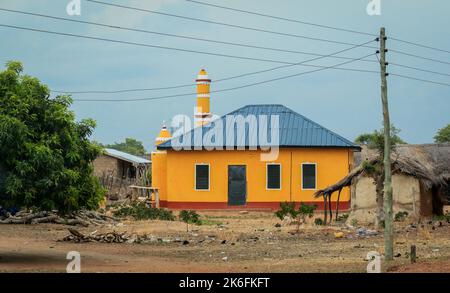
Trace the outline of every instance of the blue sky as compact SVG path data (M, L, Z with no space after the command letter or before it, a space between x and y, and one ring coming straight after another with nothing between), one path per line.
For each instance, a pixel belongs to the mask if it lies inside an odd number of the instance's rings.
M78 91L161 87L193 83L199 69L204 66L213 80L278 66L272 63L228 58L52 35L0 27L0 63L4 64L9 60L21 60L27 74L38 77L52 89ZM211 103L213 114L224 114L247 104L273 103L283 104L351 140L360 133L380 128L382 123L379 74L375 74L337 70L325 70L319 72L237 90L212 94ZM417 0L381 1L381 16L369 16L366 12L367 0L270 1L266 0L204 0L208 2L258 12L377 34L381 25L385 27L389 36L450 50L450 2L438 0L423 1ZM70 0L0 0L0 7L148 30L247 44L326 54L345 49L345 45L333 44L232 28L112 7L81 1L81 16L68 16L65 9ZM120 141L127 137L134 137L144 142L145 147L150 151L163 120L169 121L176 114L193 114L195 95L160 100L133 102L75 102L72 107L78 119L90 117L96 120L98 125L93 136L95 140L105 143ZM450 87L430 84L390 76L388 80L391 120L401 130L401 137L410 143L431 143L436 130L450 123ZM313 57L297 54L236 47L135 32L123 31L16 14L0 11L0 23L164 46L298 63ZM200 5L180 0L158 0L138 1L112 0L113 3L275 31L354 43L369 41L372 37L243 14ZM311 70L310 67L294 66L289 68L214 84L211 89L218 90ZM195 87L178 89L115 94L75 94L74 99L129 99L195 92ZM388 62L423 68L450 74L450 65L437 63L388 52ZM450 62L450 54L388 40L388 48ZM449 77L389 66L389 72L449 83ZM370 48L359 48L340 55L359 58L375 51ZM356 62L344 67L377 70L377 63ZM327 58L310 64L330 66L343 60Z

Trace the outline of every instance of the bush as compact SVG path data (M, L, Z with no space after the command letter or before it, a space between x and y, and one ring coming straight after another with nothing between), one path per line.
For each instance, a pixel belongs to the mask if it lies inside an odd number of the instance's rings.
M317 205L310 205L304 204L303 201L300 205L298 212L298 213L303 220L307 217L311 218L313 216L314 212L317 208Z
M320 225L318 226L323 225L323 220L320 218L316 218L314 222L315 225Z
M450 223L450 213L446 213L442 215L433 215L433 221L448 221L446 222Z
M179 218L184 222L188 224L192 224L201 225L202 223L200 219L200 215L195 211L191 210L181 210L179 214Z
M185 221L186 225L187 231L189 231L189 224L193 224L200 225L202 224L202 221L200 219L200 215L194 211L192 210L183 210L179 213L179 217L184 223Z
M285 216L289 216L294 219L295 218L296 218L298 214L296 210L295 209L295 203L293 202L282 202L284 203L280 203L280 209L274 213L280 220L283 220Z
M348 218L349 216L349 214L343 214L339 216L338 215L337 221L345 222Z
M131 217L137 220L157 220L155 219L170 221L174 221L175 217L172 212L168 210L149 207L144 203L137 203L127 207L123 207L114 212L113 214L118 217Z
M408 215L408 212L404 211L400 211L395 214L394 219L397 222L401 222L405 220Z
M306 217L312 218L311 217L313 216L314 212L317 207L317 205L308 205L301 202L298 210L295 209L295 203L293 202L283 202L285 203L280 203L280 210L278 210L275 214L279 219L283 220L285 216L289 216L288 215L294 219L297 219L297 232L299 231L300 225L301 222L305 222Z

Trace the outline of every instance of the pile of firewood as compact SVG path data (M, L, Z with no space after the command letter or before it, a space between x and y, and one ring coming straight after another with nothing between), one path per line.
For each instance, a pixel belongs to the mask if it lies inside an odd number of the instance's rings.
M100 234L92 233L89 235L85 235L74 229L69 228L70 235L64 237L61 241L80 243L87 242L113 243L121 243L128 242L132 240L131 236L125 233L109 232L104 234Z
M81 211L63 216L58 215L57 211L42 211L38 212L24 211L20 211L14 215L9 214L3 215L0 219L0 224L28 224L49 223L53 223L69 225L76 226L74 225L79 225L87 227L91 224L96 225L102 225L108 223L118 221L114 218L94 211Z

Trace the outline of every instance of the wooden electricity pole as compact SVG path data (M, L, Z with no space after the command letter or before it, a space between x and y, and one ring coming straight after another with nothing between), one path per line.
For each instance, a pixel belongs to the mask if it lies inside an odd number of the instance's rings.
M385 179L384 177L384 219L385 227L384 231L385 249L385 260L393 260L393 200L392 189L391 166L390 156L391 152L390 120L389 115L387 91L386 68L387 64L386 59L386 40L385 29L383 26L380 30L380 52L381 80L381 95L383 112L384 130L384 158L383 162Z

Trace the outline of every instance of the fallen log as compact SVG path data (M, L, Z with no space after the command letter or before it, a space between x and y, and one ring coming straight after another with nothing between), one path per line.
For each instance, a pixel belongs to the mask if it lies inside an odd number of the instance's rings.
M32 220L36 218L43 218L47 216L48 216L49 213L44 211L45 212L40 212L26 215L26 216L21 217L11 216L8 218L4 220L0 221L0 224L26 224L31 223Z
M54 221L54 220L58 219L58 216L56 215L51 215L49 216L40 218L36 218L31 221L31 224L45 223L49 223Z
M24 211L20 211L13 216L8 214L0 219L0 224L29 224L48 223L52 223L68 225L72 226L79 225L86 227L90 225L90 224L98 226L103 225L109 222L117 221L117 219L99 213L94 211L81 211L63 216L58 216L57 211L44 211L33 213L28 212Z
M58 218L53 221L53 222L57 224L69 225L72 226L80 225L86 227L87 227L90 225L84 221L77 219L68 219Z

